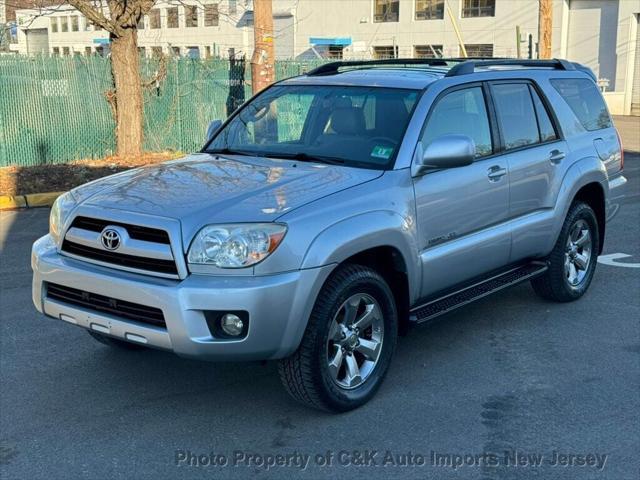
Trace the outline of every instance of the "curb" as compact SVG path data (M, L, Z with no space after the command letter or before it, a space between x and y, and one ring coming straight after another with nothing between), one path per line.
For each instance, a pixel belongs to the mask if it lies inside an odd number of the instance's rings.
M14 196L4 195L0 196L0 210L10 210L22 208L47 207L50 207L57 198L59 196L65 192L48 192L46 193L31 194Z

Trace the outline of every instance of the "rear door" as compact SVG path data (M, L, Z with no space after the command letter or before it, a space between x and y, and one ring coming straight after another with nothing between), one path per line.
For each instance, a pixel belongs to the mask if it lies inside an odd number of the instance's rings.
M458 86L445 91L436 99L427 118L420 141L424 147L438 137L449 134L463 134L472 138L476 145L476 160L472 165L430 172L414 179L414 184L423 276L422 298L427 297L434 293L508 264L510 241L510 232L507 224L509 195L509 180L506 160L495 155L495 128L489 120L486 89L481 83Z
M568 149L565 141L561 139L545 97L540 92L534 83L526 80L506 80L490 82L492 99L495 107L503 160L508 163L510 175L510 187L509 216L512 221L512 250L509 261L514 262L543 253L536 251L548 243L548 223L544 221L547 215L551 215L555 200L553 185L558 176L562 177L566 168Z

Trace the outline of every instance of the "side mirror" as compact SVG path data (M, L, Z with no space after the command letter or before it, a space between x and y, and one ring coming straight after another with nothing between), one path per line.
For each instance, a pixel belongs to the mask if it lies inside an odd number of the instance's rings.
M420 176L425 174L428 170L453 168L466 166L473 163L476 149L474 140L465 135L451 134L439 137L434 140L424 148L418 148L418 155L414 162L412 169L413 176Z
M207 131L206 137L206 141L209 141L215 135L222 125L222 120L213 120L209 125Z

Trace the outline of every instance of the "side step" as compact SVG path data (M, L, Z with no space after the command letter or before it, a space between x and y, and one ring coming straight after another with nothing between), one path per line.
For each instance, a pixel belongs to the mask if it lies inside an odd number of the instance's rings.
M410 313L410 322L417 324L426 322L465 305L496 292L525 281L544 273L548 269L548 265L544 262L533 262L526 265L512 269L441 297L435 299L412 309Z

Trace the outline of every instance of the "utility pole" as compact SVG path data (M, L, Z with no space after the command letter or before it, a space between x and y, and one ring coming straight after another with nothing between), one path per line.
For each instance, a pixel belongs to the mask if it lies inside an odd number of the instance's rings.
M552 30L553 8L553 0L539 0L539 55L541 59L549 59L552 55Z
M272 0L253 0L254 32L254 50L251 61L252 69L252 85L253 93L257 93L265 88L273 82L275 78L274 71L274 40L273 25L272 4Z

